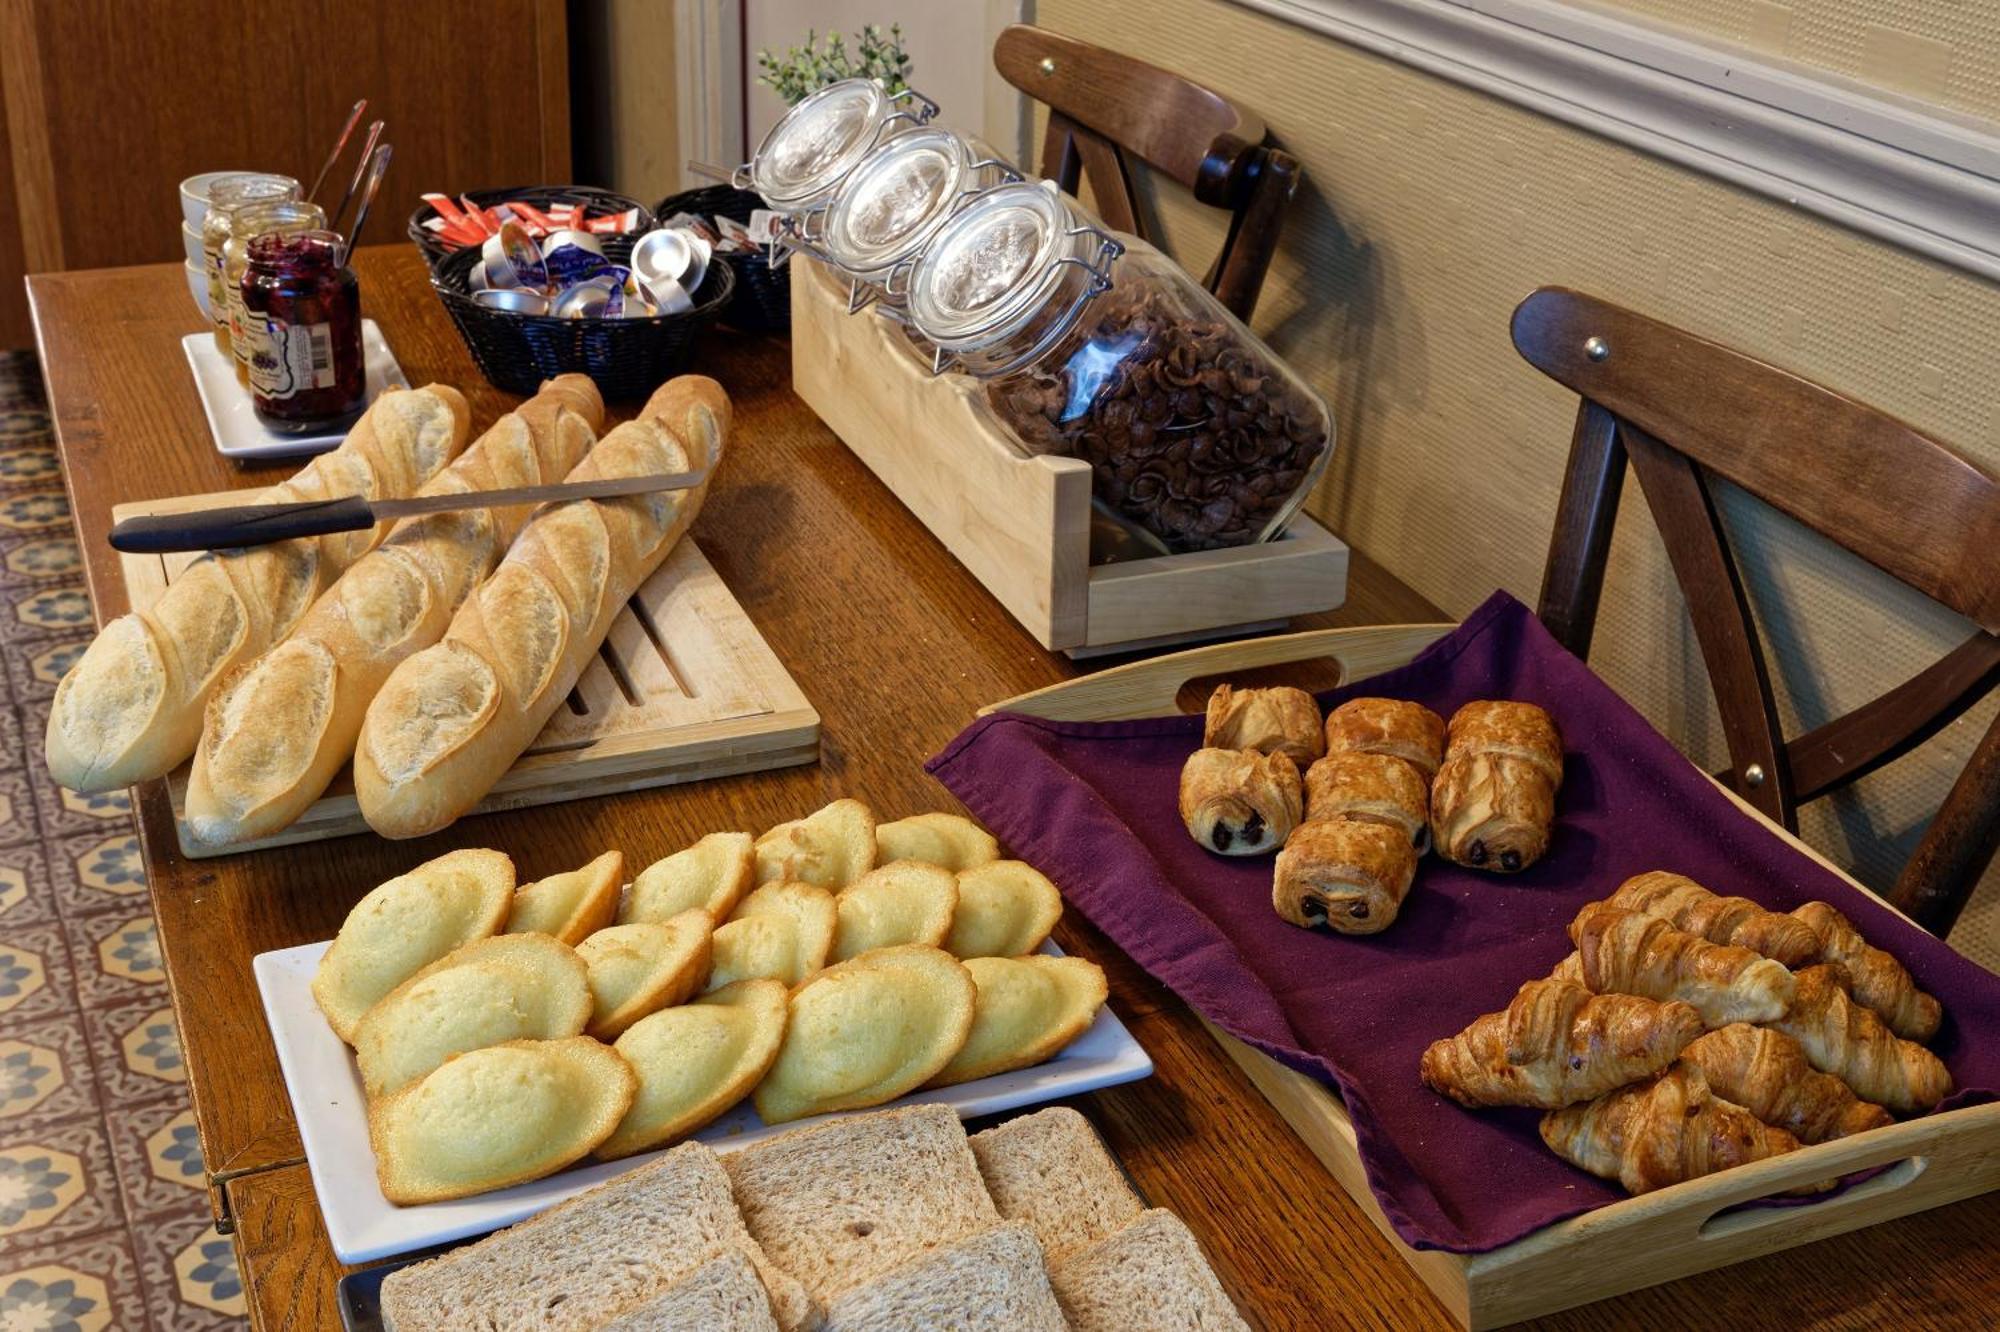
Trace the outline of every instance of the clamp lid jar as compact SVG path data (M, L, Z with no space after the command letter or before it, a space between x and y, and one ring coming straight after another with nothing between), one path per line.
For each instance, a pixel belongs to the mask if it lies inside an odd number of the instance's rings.
M834 189L891 128L900 123L922 125L936 112L936 106L912 90L892 94L874 79L856 78L832 83L799 101L768 131L747 166L739 168L732 183L755 191L776 211L793 216L824 205Z

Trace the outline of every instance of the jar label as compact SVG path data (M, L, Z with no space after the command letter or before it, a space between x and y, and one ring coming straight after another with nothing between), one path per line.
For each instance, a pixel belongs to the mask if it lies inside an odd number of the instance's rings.
M251 320L259 325L255 346L251 349L250 374L252 391L263 400L280 401L308 391L333 387L336 383L331 327L330 323L290 324L275 319Z

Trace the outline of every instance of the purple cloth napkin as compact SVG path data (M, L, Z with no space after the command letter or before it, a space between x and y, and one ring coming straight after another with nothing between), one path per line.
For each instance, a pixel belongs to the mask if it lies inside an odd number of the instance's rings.
M1525 606L1501 592L1410 664L1321 696L1328 708L1349 697L1378 694L1419 700L1446 717L1461 703L1486 697L1533 701L1553 713L1566 740L1566 766L1550 853L1515 877L1478 873L1426 856L1396 923L1377 937L1344 937L1284 924L1271 909L1271 858L1222 858L1187 837L1175 808L1180 768L1200 739L1200 716L1089 724L999 714L975 721L927 767L1019 855L1049 872L1071 903L1140 964L1216 1025L1294 1068L1336 1085L1353 1119L1371 1187L1398 1234L1414 1247L1480 1253L1623 1196L1617 1187L1565 1164L1540 1143L1535 1110L1465 1110L1422 1087L1416 1070L1424 1046L1505 1005L1522 982L1543 975L1571 949L1564 930L1577 911L1637 872L1663 868L1783 911L1816 897L1837 905L1873 943L1894 953L1945 1006L1945 1024L1933 1044L1959 1087L1944 1109L1993 1100L2000 1084L2000 981L1791 848L1735 807L1585 665L1559 646Z

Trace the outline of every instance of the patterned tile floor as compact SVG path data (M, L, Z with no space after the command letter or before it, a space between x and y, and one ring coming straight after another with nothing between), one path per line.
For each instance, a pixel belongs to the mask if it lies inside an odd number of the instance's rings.
M213 1229L180 1054L127 795L80 796L54 786L41 769L40 742L52 688L88 639L91 617L37 367L30 353L0 353L0 779L0 1332L81 1332L241 1328L244 1305L232 1243Z

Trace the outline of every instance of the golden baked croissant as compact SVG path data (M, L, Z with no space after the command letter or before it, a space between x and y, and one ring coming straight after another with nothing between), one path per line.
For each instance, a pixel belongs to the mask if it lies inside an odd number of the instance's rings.
M1276 861L1272 903L1281 918L1306 928L1323 925L1345 934L1371 934L1386 928L1395 918L1416 872L1417 853L1401 830L1380 824L1340 818L1303 822L1291 834Z
M1428 846L1428 791L1421 773L1409 763L1387 755L1356 751L1345 751L1326 756L1311 765L1304 777L1306 819L1311 820L1342 818L1383 825L1399 830L1420 852Z
M1894 1119L1884 1107L1859 1099L1840 1078L1813 1070L1799 1041L1778 1030L1738 1022L1706 1034L1685 1048L1680 1059L1702 1071L1714 1093L1747 1109L1761 1121L1789 1132L1803 1143L1817 1143L1888 1125Z
M1325 746L1327 754L1352 751L1382 754L1399 758L1415 766L1428 783L1435 775L1444 755L1445 724L1442 718L1425 706L1411 701L1383 698L1356 698L1338 706L1326 717Z
M1265 753L1285 753L1302 770L1325 753L1321 717L1317 701L1304 690L1288 687L1238 689L1224 683L1213 690L1206 709L1203 748L1250 749Z
M1431 803L1431 827L1439 854L1462 865L1511 873L1528 867L1546 852L1555 812L1555 796L1562 779L1563 751L1561 737L1550 714L1533 704L1483 699L1460 706L1450 721L1445 759L1434 781Z
M1631 993L1660 1000L1677 999L1692 1004L1711 1028L1742 1021L1770 1021L1783 1015L1794 999L1794 977L1783 965L1742 947L1714 944L1648 915L1599 902L1582 908L1568 930L1578 950L1585 984L1598 993Z
M1766 1125L1744 1108L1716 1096L1698 1068L1682 1062L1648 1082L1615 1090L1586 1104L1555 1110L1544 1116L1539 1129L1544 1142L1560 1156L1592 1174L1616 1180L1635 1195L1798 1149L1801 1143L1787 1131Z
M1819 959L1821 938L1795 916L1771 911L1744 897L1719 895L1682 875L1664 871L1651 871L1628 879L1607 900L1608 904L1664 919L1676 928L1718 944L1731 944L1749 949L1791 968Z
M1546 979L1524 983L1506 1009L1481 1016L1459 1034L1433 1043L1421 1056L1420 1072L1425 1085L1467 1106L1520 1105L1551 1109L1590 1099L1666 1068L1702 1031L1701 1017L1690 1005L1623 995L1596 995L1580 986Z
M1935 998L1921 990L1901 963L1886 951L1871 946L1843 914L1826 902L1809 901L1790 914L1811 930L1821 945L1823 960L1839 964L1847 973L1855 1000L1874 1010L1895 1034L1907 1040L1927 1041L1935 1034L1942 1020L1942 1006Z
M1921 1044L1897 1038L1872 1010L1853 1001L1845 988L1846 976L1837 964L1821 964L1796 973L1797 993L1788 1015L1768 1024L1799 1041L1811 1066L1841 1078L1858 1096L1903 1114L1932 1109L1952 1090L1952 1077L1942 1062Z
M1184 765L1179 790L1179 812L1191 836L1201 845L1227 855L1252 855L1270 852L1282 845L1302 817L1303 789L1296 764L1285 754L1264 755L1253 750L1197 749Z

